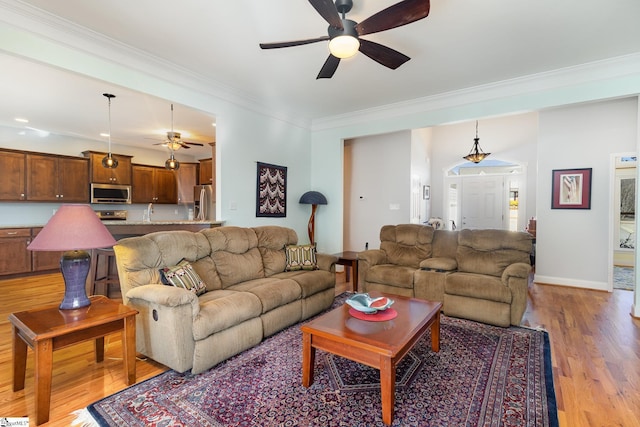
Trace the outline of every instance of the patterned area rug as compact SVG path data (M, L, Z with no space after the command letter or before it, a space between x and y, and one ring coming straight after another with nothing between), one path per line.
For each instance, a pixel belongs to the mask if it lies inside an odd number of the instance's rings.
M169 371L92 404L83 413L91 418L85 425L108 426L338 426L361 427L382 426L378 371L318 350L316 357L315 381L308 390L301 385L301 333L297 324L268 339L259 345L199 375ZM503 328L443 316L441 323L441 349L439 353L431 352L429 331L398 366L394 426L552 426L558 426L548 335L543 331L515 327ZM343 296L336 299L335 306L345 301Z

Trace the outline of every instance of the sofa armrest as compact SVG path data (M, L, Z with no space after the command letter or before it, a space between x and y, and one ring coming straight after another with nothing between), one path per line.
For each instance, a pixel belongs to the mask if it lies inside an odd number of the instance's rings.
M191 306L193 318L195 318L199 312L200 307L198 297L193 293L181 288L160 284L150 284L136 287L130 290L126 296L130 299L140 299L152 304L170 308L189 304Z
M380 264L384 264L387 263L387 258L385 252L379 249L369 249L371 250L366 250L358 253L358 261L361 261L367 263L369 267Z
M526 309L528 290L528 279L531 269L531 265L524 263L515 263L508 266L504 271L501 279L503 284L510 288L512 297L511 306L511 325L519 325Z
M338 260L337 256L321 253L317 253L316 258L318 269L327 271L331 272L335 272L335 265Z

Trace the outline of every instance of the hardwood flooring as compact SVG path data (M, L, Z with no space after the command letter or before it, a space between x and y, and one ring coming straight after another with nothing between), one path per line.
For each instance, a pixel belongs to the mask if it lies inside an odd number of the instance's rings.
M633 293L629 291L617 290L611 293L537 284L530 284L530 301L522 324L533 327L541 327L549 331L552 349L553 371L560 425L568 427L598 427L609 426L640 427L640 320L629 316ZM50 421L42 426L68 427L74 418L72 412L126 387L122 366L120 334L114 334L106 338L107 345L104 363L96 364L91 341L54 352L53 376ZM59 273L0 281L0 289L3 303L0 307L0 417L30 417L30 425L35 426L33 390L33 354L29 349L25 389L19 392L12 392L12 363L11 328L7 318L10 313L42 305L60 303L64 285ZM137 381L142 381L162 372L167 368L150 360L138 359L137 364ZM337 294L350 288L350 284L345 283L344 273L338 273Z

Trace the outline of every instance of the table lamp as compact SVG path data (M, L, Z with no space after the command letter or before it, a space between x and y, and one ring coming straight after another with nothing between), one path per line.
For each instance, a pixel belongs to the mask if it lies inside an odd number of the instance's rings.
M89 205L69 204L63 204L28 246L27 249L35 251L64 251L60 261L60 265L65 284L65 292L63 300L59 307L64 310L81 308L91 304L86 294L86 280L90 267L90 255L87 249L103 248L113 246L116 241Z
M312 204L312 210L310 218L308 224L308 232L310 243L312 246L315 242L314 238L315 230L315 214L318 204L322 204L326 205L327 201L326 197L322 193L315 191L308 191L301 196L299 203L304 204Z

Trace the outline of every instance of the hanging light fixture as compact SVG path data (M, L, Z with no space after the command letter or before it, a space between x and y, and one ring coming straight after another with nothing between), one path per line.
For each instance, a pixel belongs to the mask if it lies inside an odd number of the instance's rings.
M170 157L165 163L165 168L169 170L176 170L180 168L180 163L175 159L174 154L174 148L176 143L175 140L179 140L181 135L173 130L173 104L171 104L171 130L168 134L169 141L168 146L170 150Z
M478 128L478 121L476 121L476 136L474 139L474 143L468 155L463 157L465 159L476 164L480 162L490 155L491 153L484 153L479 145Z
M111 99L116 97L115 95L107 93L102 93L108 100L109 122L108 150L108 154L102 159L102 163L103 167L111 169L117 168L118 164L118 160L112 156L111 149Z

